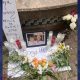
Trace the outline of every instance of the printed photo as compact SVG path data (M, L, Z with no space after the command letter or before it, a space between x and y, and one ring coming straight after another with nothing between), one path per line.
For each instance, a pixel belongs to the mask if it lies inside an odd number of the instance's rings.
M44 32L36 32L32 33L26 33L27 46L39 46L47 44L46 43L46 33Z

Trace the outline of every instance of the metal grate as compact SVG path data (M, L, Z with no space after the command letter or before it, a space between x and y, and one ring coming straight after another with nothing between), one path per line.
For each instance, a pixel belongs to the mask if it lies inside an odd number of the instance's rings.
M28 20L24 22L26 23L22 25L23 27L23 25L28 27L41 25L52 24L56 24L62 21L62 18L59 16L55 17L47 18L33 19L28 19Z

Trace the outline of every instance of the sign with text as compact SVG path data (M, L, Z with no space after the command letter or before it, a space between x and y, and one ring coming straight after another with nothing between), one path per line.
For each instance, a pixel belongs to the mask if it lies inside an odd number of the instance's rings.
M20 23L18 13L16 7L16 1L14 0L3 0L3 30L6 37L9 42L11 40L9 39L14 39L14 40L18 39L23 40L22 32Z

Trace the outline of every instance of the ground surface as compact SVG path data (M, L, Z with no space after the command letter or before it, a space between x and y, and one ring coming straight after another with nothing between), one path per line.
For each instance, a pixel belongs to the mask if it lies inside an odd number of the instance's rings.
M62 78L58 80L77 80L77 33L72 31L71 31L69 35L68 39L65 40L65 43L69 45L70 45L71 49L70 48L71 54L70 52L71 57L70 58L70 62L72 70L70 72L70 77L71 78L67 79L67 73L65 72L61 72L60 75ZM3 78L5 78L2 80L25 80L23 78L11 79L12 78L7 79L6 77L8 77L6 75L7 71L6 66L7 68L7 63L8 53L6 49L4 47L3 49L3 69L4 67L3 72L3 76L4 74Z

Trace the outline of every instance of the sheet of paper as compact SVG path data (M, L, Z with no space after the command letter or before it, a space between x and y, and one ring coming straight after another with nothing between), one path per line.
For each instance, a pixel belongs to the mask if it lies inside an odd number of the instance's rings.
M16 7L16 1L14 0L3 0L3 30L6 37L8 41L13 38L14 39L16 40L17 39L23 40L22 32L20 23L18 13Z

